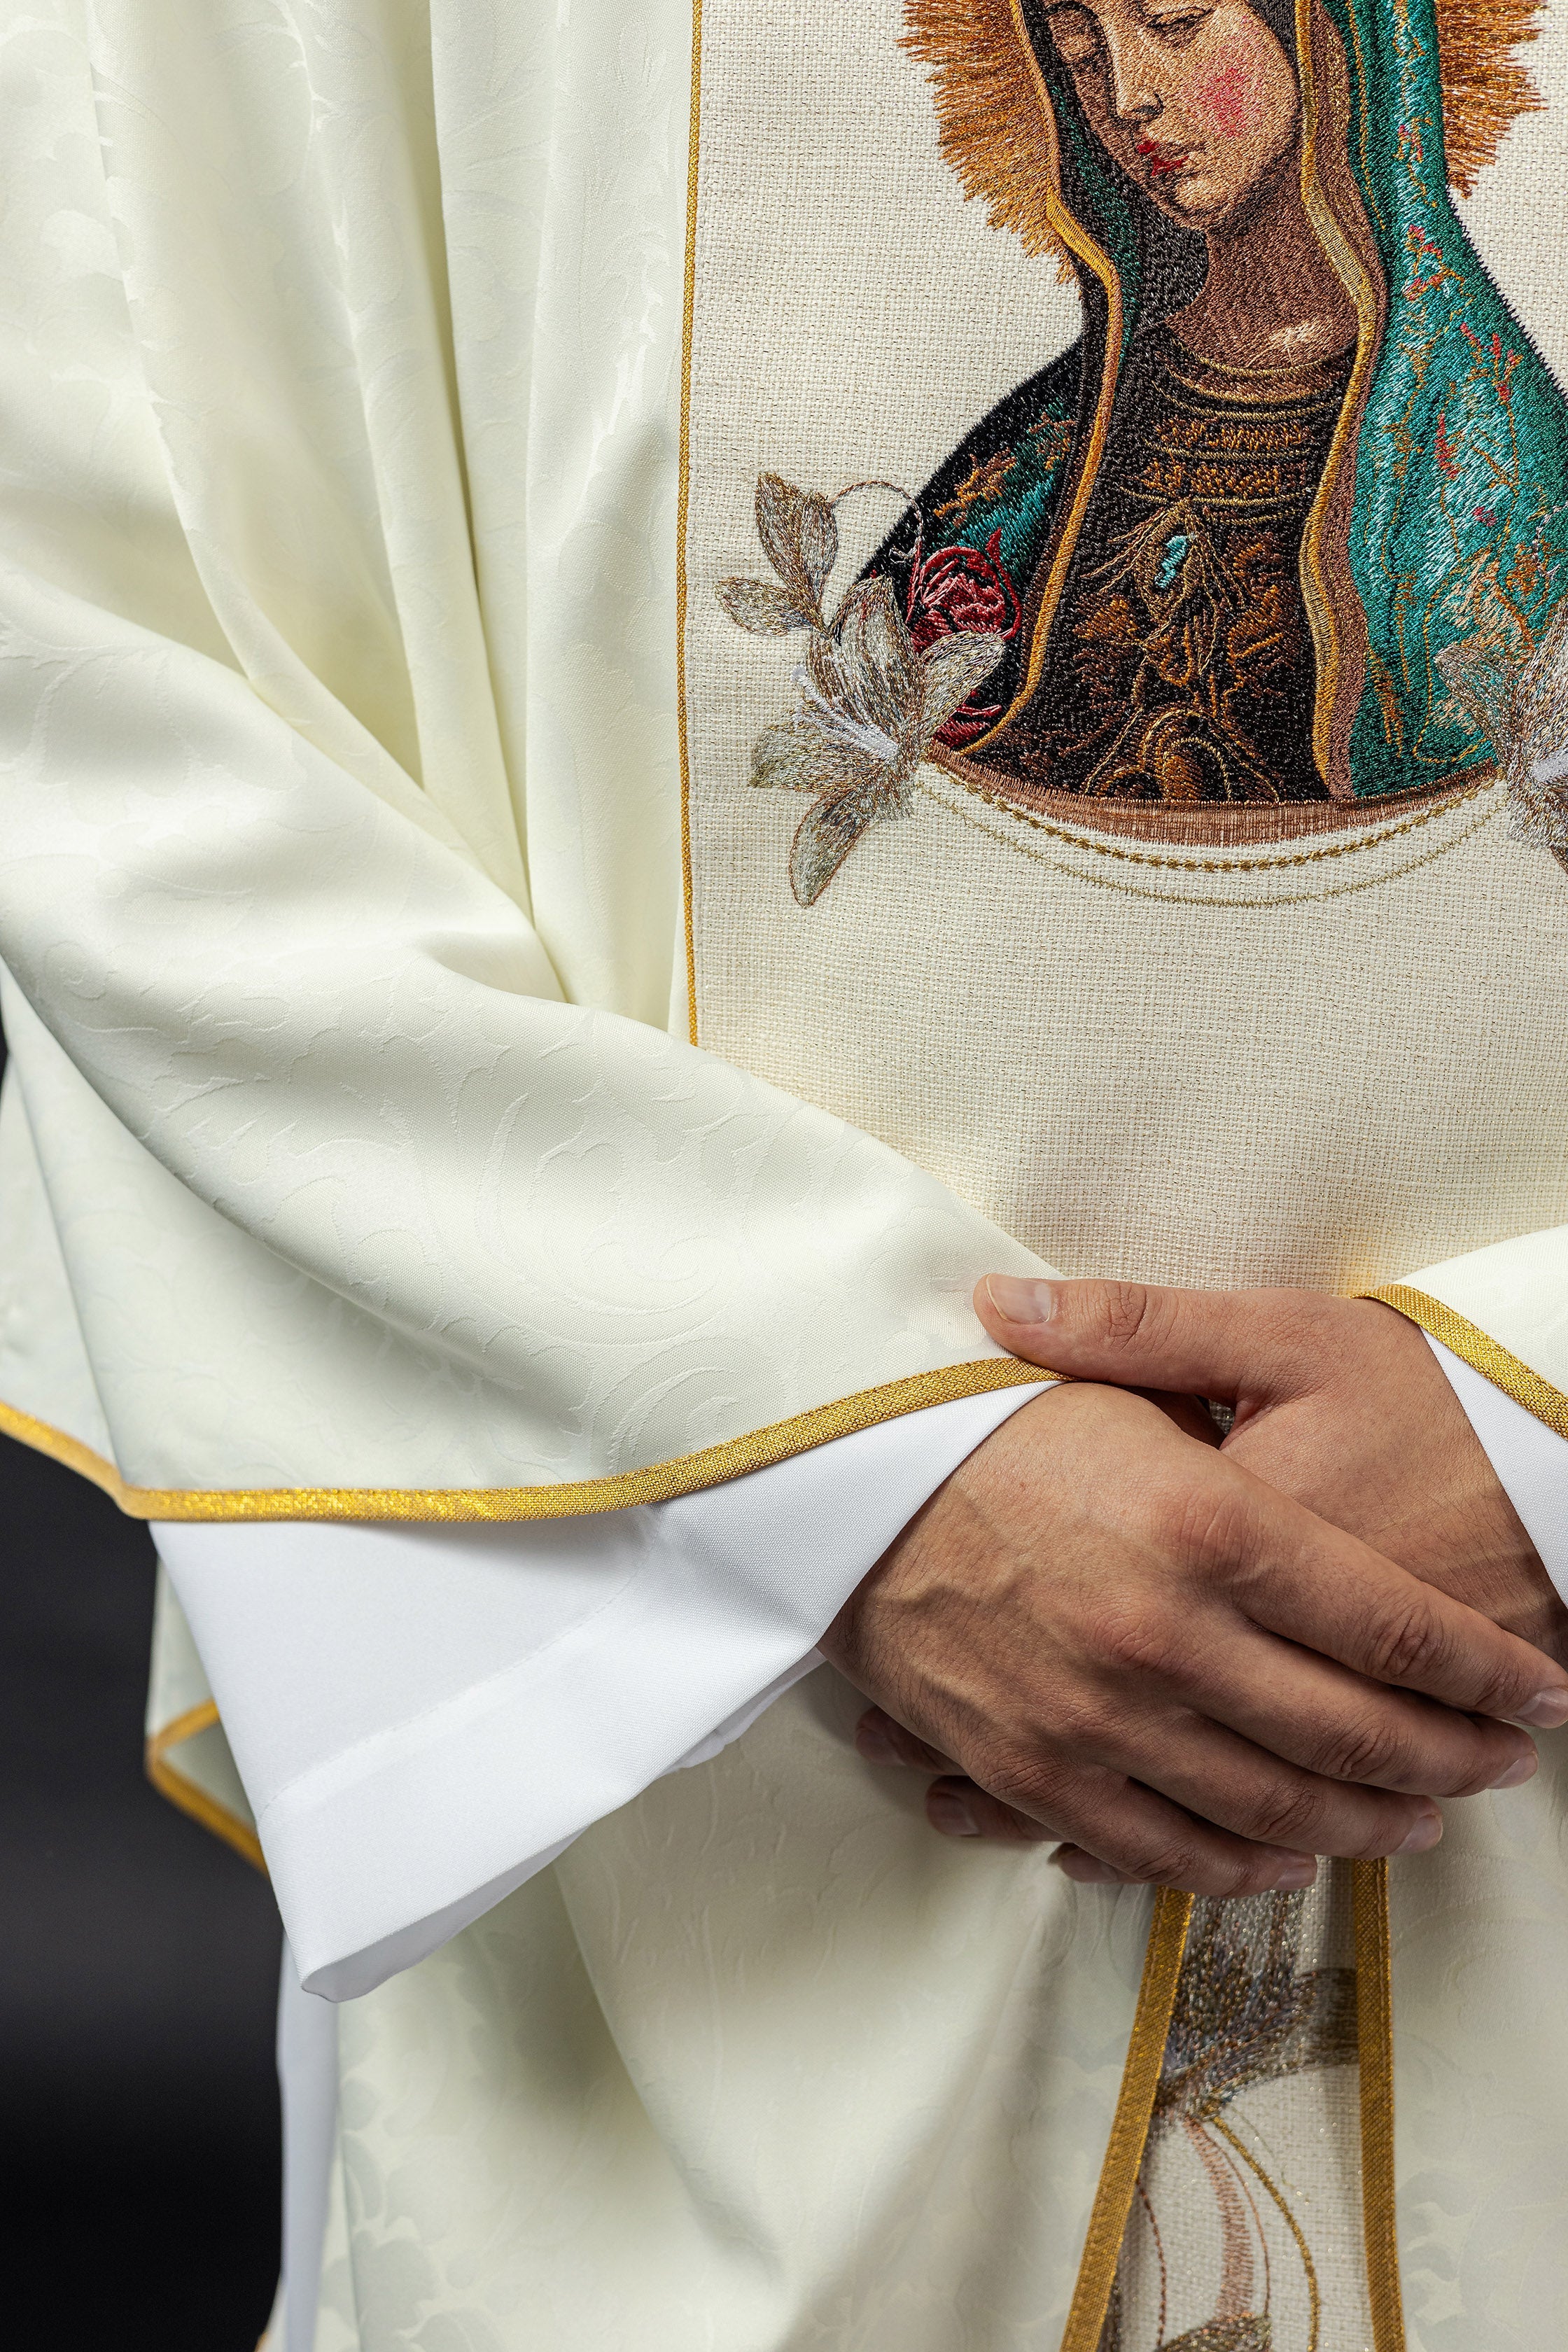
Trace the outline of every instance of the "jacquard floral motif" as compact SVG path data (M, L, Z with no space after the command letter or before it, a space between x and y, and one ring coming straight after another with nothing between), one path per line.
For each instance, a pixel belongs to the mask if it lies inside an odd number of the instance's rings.
M805 635L803 656L793 675L800 702L788 719L764 731L753 747L751 783L810 793L816 797L793 838L789 871L794 894L804 908L814 904L862 834L875 821L906 814L913 803L913 777L933 740L967 702L1001 656L1005 635L965 616L1012 612L1016 628L1017 600L994 562L967 580L955 571L951 593L938 588L918 642L887 576L862 577L850 584L829 619L821 600L840 551L836 509L854 490L897 488L889 484L854 484L833 500L766 473L758 481L755 508L758 536L777 579L727 578L716 584L719 602L732 621L754 635Z

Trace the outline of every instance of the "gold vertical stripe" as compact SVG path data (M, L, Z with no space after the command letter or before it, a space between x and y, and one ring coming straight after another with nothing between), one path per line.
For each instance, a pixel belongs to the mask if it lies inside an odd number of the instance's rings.
M700 157L701 86L702 0L693 0L682 328L676 566L678 720L681 811L682 887L689 1042L698 1043L698 1015L695 961L687 664L687 635L689 597L688 545L689 503L689 445Z
M1406 1285L1394 1284L1359 1294L1388 1306L1410 1319L1561 1436L1568 1439L1568 1397L1481 1329L1440 1301Z
M1366 2273L1373 2327L1373 2352L1406 2352L1396 2230L1392 1983L1387 1862L1354 1862L1352 1874L1362 2155L1362 2183Z
M209 1699L182 1713L148 1738L144 1752L146 1775L160 1794L232 1847L266 1875L262 1849L253 1829L178 1769L169 1759L170 1751L200 1733L217 1727L220 1719L216 1703Z
M1068 212L1060 195L1059 138L1053 104L1022 14L1020 0L1009 0L1015 32L1034 84L1049 150L1045 164L1045 207L1050 226L1065 247L1083 262L1105 289L1108 308L1105 359L1093 425L1034 626L1026 677L1003 719L967 748L972 756L1001 734L1035 692L1042 672L1047 642L1106 445L1120 373L1124 318L1120 274L1110 257Z
M1375 357L1378 331L1378 304L1367 271L1346 237L1323 193L1317 166L1318 102L1311 45L1313 0L1296 0L1297 61L1302 115L1301 195L1309 219L1333 268L1354 302L1357 319L1357 353L1323 469L1303 532L1300 565L1302 592L1317 659L1313 730L1314 761L1325 784L1329 784L1334 707L1340 674L1339 631L1322 574L1321 545L1325 518Z
M1102 2166L1060 2352L1096 2352L1108 2312L1117 2265L1149 2130L1191 1918L1194 1897L1162 1887L1156 1899L1135 2015L1115 2115Z

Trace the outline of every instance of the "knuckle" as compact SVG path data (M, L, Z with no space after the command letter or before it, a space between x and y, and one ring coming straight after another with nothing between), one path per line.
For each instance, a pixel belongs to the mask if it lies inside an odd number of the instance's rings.
M1084 1628L1087 1642L1097 1664L1125 1675L1160 1675L1170 1672L1174 1648L1171 1629L1163 1622L1112 1595L1100 1595L1091 1607Z
M1506 1718L1514 1713L1522 1701L1521 1680L1507 1665L1489 1666L1478 1679L1477 1689L1466 1702L1474 1713L1487 1717ZM1531 1685L1527 1682L1522 1687L1527 1691Z
M1165 1500L1163 1531L1171 1552L1184 1564L1226 1571L1238 1568L1250 1553L1254 1517L1249 1498L1241 1488L1205 1481L1171 1494Z
M1425 1682L1445 1669L1451 1661L1451 1644L1443 1624L1418 1595L1394 1603L1373 1627L1369 1646L1369 1669L1380 1680L1400 1686Z
M1272 1784L1255 1798L1238 1826L1243 1834L1262 1843L1285 1847L1292 1850L1313 1851L1321 1828L1324 1806L1322 1794L1309 1783L1287 1781Z
M1203 1868L1194 1847L1176 1838L1136 1844L1125 1855L1117 1857L1117 1865L1140 1883L1170 1885L1194 1892L1194 1874Z
M1106 1335L1121 1345L1153 1336L1154 1295L1147 1286L1133 1282L1110 1281L1102 1286L1100 1301L1101 1320Z
M1365 1715L1336 1727L1324 1740L1316 1766L1327 1778L1344 1782L1382 1786L1403 1776L1410 1763L1410 1742L1398 1731L1373 1715Z
M973 1776L982 1787L1002 1803L1036 1818L1047 1813L1059 1793L1063 1774L1054 1759L1033 1749L1008 1748L1000 1748L973 1766Z

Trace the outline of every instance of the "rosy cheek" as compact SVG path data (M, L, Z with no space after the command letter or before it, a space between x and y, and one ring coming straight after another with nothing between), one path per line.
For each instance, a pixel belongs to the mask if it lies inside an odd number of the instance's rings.
M1243 65L1232 65L1221 69L1199 86L1194 93L1196 103L1222 137L1239 138L1256 127L1258 119L1260 92L1257 75Z

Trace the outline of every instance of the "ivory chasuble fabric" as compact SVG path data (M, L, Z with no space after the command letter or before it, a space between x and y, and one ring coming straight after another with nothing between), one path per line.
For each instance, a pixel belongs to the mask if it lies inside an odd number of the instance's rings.
M11 1064L0 1112L0 1420L154 1517L502 1518L597 1511L692 1491L930 1402L1031 1379L973 1326L970 1284L995 1267L1374 1292L1568 1435L1564 597L1568 597L1568 28L1447 1L1260 0L1246 31L1352 325L1342 347L1275 371L1232 363L1186 339L1212 257L1155 198L1192 160L1152 139L1123 154L1093 108L1091 12L1009 0L575 5L545 17L465 0L296 7L60 0L1 16L7 332L0 954ZM1568 2301L1556 2210L1568 2148L1563 1740L1528 1788L1458 1808L1431 1856L1230 1911L1068 1885L1037 1856L949 1848L848 1748L853 1695L813 1675L712 1763L647 1790L438 1953L342 2012L339 2160L315 2352L690 2352L1540 2351ZM238 1809L196 1668L171 1616L163 1654L212 1812Z

